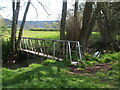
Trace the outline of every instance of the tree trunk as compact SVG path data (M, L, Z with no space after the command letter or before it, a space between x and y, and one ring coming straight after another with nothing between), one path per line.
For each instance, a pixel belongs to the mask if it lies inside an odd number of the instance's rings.
M16 59L17 55L16 46L16 34L17 28L18 18L20 6L20 0L17 0L16 4L15 5L15 0L13 0L12 3L13 17L12 23L11 36L11 48L10 53L8 57L8 61L12 61ZM15 8L15 6L16 6L16 7Z
M75 23L77 21L78 11L78 1L80 0L75 0L75 4L74 11L74 15Z
M92 33L96 19L98 15L98 11L99 13L100 11L99 3L97 3L97 6L94 12L93 13L92 18L91 18L89 27L87 36L86 41L89 41L89 39Z
M86 2L83 14L83 20L82 27L80 31L79 38L78 38L81 44L83 50L84 52L86 48L86 44L87 40L86 42L87 37L90 24L91 17L92 13L92 4L94 3L90 2Z
M12 27L12 28L11 32L12 30L11 35L11 50L14 54L15 52L15 37L16 25L16 18L15 20L16 17L15 12L16 14L15 7L15 0L13 0L12 4L13 14Z
M100 34L101 34L101 40L105 45L109 43L114 41L114 35L112 35L112 32L111 29L112 27L110 27L110 15L107 15L110 14L110 11L108 9L109 7L107 6L108 5L108 3L106 4L106 3L104 4L104 3L102 3L100 4L101 11L102 13L99 13L99 16L97 21L98 22L98 25L100 29ZM106 5L106 6L105 6ZM106 9L107 8L107 9ZM107 13L108 13L108 14Z
M103 10L102 9L104 16L106 29L105 32L106 30L106 36L108 36L107 40L106 41L107 43L112 42L113 42L114 39L113 39L110 27L110 21L108 20L106 12Z
M16 34L18 21L19 14L20 6L20 0L17 0L16 11L16 29L15 34ZM15 50L17 51L17 46L15 43ZM15 37L15 42L16 44L16 36Z
M29 8L31 1L32 0L28 0L28 1L24 15L20 29L19 35L18 37L17 46L19 50L19 47L22 35L24 26L26 19L26 18Z
M18 18L20 6L20 0L17 0L16 5L16 9L15 6L15 0L13 0L12 4L13 12L13 17L12 26L11 39L11 51L14 55L16 52L16 34L17 28Z
M61 21L60 34L60 39L63 40L65 39L65 29L66 21L67 9L67 0L63 0L63 4L62 13Z
M78 32L79 32L79 26L80 28L77 18L78 20L78 1L80 0L75 0L74 15L74 29L72 34L74 35L72 37L74 38L71 40L76 41L78 38L79 33L75 33Z

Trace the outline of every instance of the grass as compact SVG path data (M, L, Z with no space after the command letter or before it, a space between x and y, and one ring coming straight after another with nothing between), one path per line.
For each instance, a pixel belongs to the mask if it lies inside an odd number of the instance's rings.
M23 37L29 37L34 38L38 38L51 39L59 39L60 35L60 32L58 31L36 31L24 30L23 33ZM5 31L3 35L5 35L2 37L6 38L10 37L10 31L9 34L6 30L6 33ZM17 37L19 33L17 30Z
M114 70L116 69L114 65L111 71L111 75L109 70L109 72L99 72L95 74L95 75L91 77L79 75L72 75L68 74L68 69L67 65L68 65L66 61L62 62L60 62L48 59L40 64L32 64L28 66L30 67L23 68L19 68L15 70L11 70L4 68L3 67L2 74L3 88L37 88L117 88L119 87L117 83L119 82L117 81L119 80L115 79L119 77L113 77L114 75L117 76ZM100 79L104 77L104 81L103 79ZM116 63L115 65L117 65ZM110 78L112 79L109 79Z
M25 37L31 37L36 38L40 38L53 39L59 39L59 37L60 33L57 31L51 31L53 32L49 31L36 31L24 30L23 35Z
M51 28L46 28L48 29L44 28L33 28L29 30L34 31L59 31L59 29Z

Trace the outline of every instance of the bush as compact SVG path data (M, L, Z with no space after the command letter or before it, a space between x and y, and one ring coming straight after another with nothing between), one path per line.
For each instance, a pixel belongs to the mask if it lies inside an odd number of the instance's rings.
M83 61L82 64L78 65L78 67L85 68L87 66L92 66L99 63L108 63L113 62L120 61L120 52L116 52L118 53L106 54L101 54L100 58L96 57L93 57L92 55L85 53L83 57Z
M44 61L40 64L47 65L52 64L56 62L55 60L48 59Z
M98 61L98 58L97 57L93 57L92 55L85 53L83 59L86 61Z
M82 19L81 15L77 17L76 21L77 20L76 22L75 19L73 15L71 16L69 16L66 22L66 39L71 40L77 40L80 30L79 32L80 28L81 30L81 25Z
M120 52L116 52L118 53L106 54L101 55L100 60L99 58L99 62L106 62L104 63L111 62L120 61Z
M10 51L10 39L3 39L2 37L2 59L3 61L7 60L7 57Z

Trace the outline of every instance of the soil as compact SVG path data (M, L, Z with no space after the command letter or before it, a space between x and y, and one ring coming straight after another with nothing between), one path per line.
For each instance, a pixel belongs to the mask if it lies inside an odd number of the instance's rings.
M80 70L74 66L70 67L69 68L70 71L69 74L86 74L86 73L90 74L94 74L98 71L102 70L106 71L111 69L111 65L113 64L107 63L103 63L101 64L97 64L93 66L86 67L84 70Z

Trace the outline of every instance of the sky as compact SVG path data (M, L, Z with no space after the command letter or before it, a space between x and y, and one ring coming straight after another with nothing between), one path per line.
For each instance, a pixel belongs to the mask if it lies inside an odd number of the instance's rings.
M27 16L26 20L29 21L48 21L59 20L61 15L62 9L62 0L39 0L45 7L47 11L49 14L49 15L47 14L43 8L37 1L38 0L32 0L32 4L30 6ZM12 19L12 0L0 0L0 6L2 7L6 7L2 10L0 10L0 16L1 14L4 18L11 19ZM24 1L28 2L27 1L27 0L22 1L24 0L22 0L21 5L21 7L19 15L19 20L22 20L25 9L25 5L26 5ZM71 7L73 8L74 0L68 0L68 8L72 8ZM36 9L34 8L37 8L37 15L36 13Z
M30 0L32 1L32 5L31 3L27 16L26 20L29 21L47 21L60 20L60 18L62 11L62 2L63 0L39 0L45 7L47 11L49 14L49 15L47 14L43 8L37 1L38 0ZM2 7L6 7L2 10L0 10L0 16L1 14L4 18L11 19L12 19L12 0L0 0L0 6ZM25 9L25 4L26 6L27 2L26 5L24 1L28 2L27 1L29 0L21 0L22 1L21 3L21 7L19 15L19 19L20 21L22 20ZM76 0L67 0L68 1L68 7L69 9L73 9L73 5L75 1ZM79 0L79 3L82 2L86 1L84 0ZM95 0L98 1L106 1L104 0ZM36 9L34 8L37 8L37 15L36 13ZM120 0L112 0L115 1L120 1ZM87 1L91 1L93 0L89 0ZM111 0L106 0L109 1ZM66 0L64 0L65 2Z

